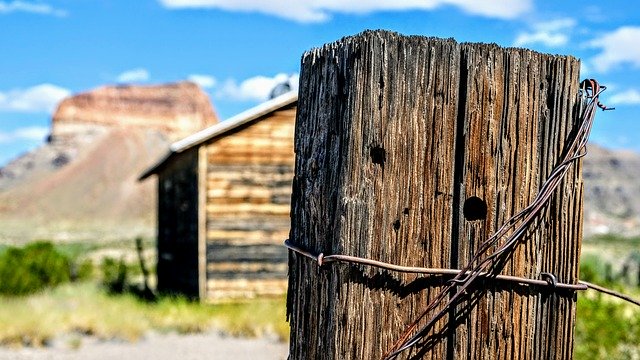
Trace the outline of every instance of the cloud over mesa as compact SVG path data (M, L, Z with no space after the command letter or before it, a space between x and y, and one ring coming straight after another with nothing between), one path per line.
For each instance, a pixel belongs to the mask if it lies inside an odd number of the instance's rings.
M36 113L41 112L52 112L59 102L71 94L70 90L51 84L42 84L24 89L14 89L4 92L0 92L0 111Z
M226 98L231 100L248 101L264 101L269 99L272 91L276 86L287 82L292 90L297 90L299 78L298 74L289 75L281 73L272 77L264 76L257 76L249 78L239 82L234 79L226 80L215 93L216 98Z
M268 1L258 0L157 0L165 7L171 9L194 8L206 8L240 12L258 12L300 22L320 22L329 20L332 13L370 13L380 11L432 10L445 6L453 6L469 14L493 18L508 19L516 18L525 14L533 9L533 0L272 0Z
M187 80L191 81L197 84L204 89L207 89L212 88L217 84L217 80L213 77L208 75L196 74L192 74L187 77Z
M143 68L137 68L128 70L120 74L116 77L116 81L120 83L127 83L144 82L149 80L150 76L149 72Z

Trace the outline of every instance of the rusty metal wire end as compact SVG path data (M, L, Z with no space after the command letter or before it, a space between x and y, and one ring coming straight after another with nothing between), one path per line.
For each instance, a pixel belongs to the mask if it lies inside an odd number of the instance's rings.
M451 307L466 293L471 285L479 278L492 279L519 283L574 291L592 289L614 296L640 306L640 302L625 295L584 281L573 284L559 282L554 274L547 272L540 272L541 279L535 279L498 274L493 265L505 254L511 252L529 230L563 179L572 164L587 154L586 146L595 115L596 107L605 110L614 110L599 102L599 96L606 88L593 79L588 79L581 82L579 95L585 104L581 108L581 123L575 136L569 143L564 156L549 174L532 203L511 217L492 235L482 243L467 265L460 269L439 269L401 266L368 259L345 255L332 255L316 254L293 244L287 239L284 244L290 250L315 261L319 267L334 262L353 263L397 272L436 275L448 275L453 276L412 324L408 326L396 342L384 356L385 360L395 359L399 354L420 342L429 332L432 326L443 316L449 312ZM422 327L418 328L420 322L439 307L441 308L431 316ZM496 250L487 255L488 251L497 246Z
M606 88L593 79L588 79L580 83L580 95L586 105L582 107L581 120L577 134L568 145L565 155L548 176L532 203L506 221L499 230L482 243L479 247L477 252L460 272L428 305L423 313L410 325L406 329L383 359L394 359L402 352L412 347L425 337L436 322L447 313L450 309L476 280L482 272L490 272L499 257L512 251L517 243L522 239L551 197L574 161L586 155L586 145L593 123L596 107L606 110L611 109L599 102L599 96ZM486 255L493 246L499 246L493 253ZM425 324L418 329L419 324L426 318L428 319ZM426 317L439 307L441 308L428 318Z
M588 282L580 280L578 283L586 286L590 289L612 296L636 305L640 307L640 301L636 299L630 297L626 295L604 287Z
M316 255L310 251L298 246L292 244L289 240L285 240L284 246L295 253L315 261L319 267L333 262L352 263L397 272L418 274L431 275L447 275L452 276L460 274L461 270L453 269L430 268L416 267L408 267L359 257L344 255L329 255L325 256L322 252ZM573 291L588 290L587 285L581 284L570 284L558 282L556 276L547 272L542 272L540 277L546 277L543 280L530 278L506 275L497 275L490 273L480 273L478 276L499 281L511 282L525 285L540 286L553 285L554 288L569 290Z

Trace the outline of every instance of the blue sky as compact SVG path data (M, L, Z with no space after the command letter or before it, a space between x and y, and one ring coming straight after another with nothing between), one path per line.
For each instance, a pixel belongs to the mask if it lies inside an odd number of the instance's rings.
M572 1L513 0L134 0L0 0L0 166L21 153L42 143L48 131L51 113L61 98L106 84L129 83L150 84L189 79L198 81L209 94L221 118L227 118L264 100L273 85L283 79L297 77L301 55L306 50L367 29L387 29L402 33L454 38L459 41L494 42L503 46L521 46L544 52L573 55L583 60L582 77L593 77L610 87L602 99L617 110L598 114L591 140L608 147L640 150L640 8L635 1L580 2Z

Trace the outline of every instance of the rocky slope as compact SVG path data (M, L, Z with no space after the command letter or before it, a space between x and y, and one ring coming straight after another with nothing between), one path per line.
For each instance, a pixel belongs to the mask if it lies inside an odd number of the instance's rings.
M147 167L163 155L171 142L217 122L217 118L206 94L193 83L184 82L157 86L130 86L104 87L68 98L61 103L53 116L51 135L47 144L16 159L0 170L0 241L17 241L36 238L77 239L112 237L152 236L155 226L156 184L152 181L139 183L136 178Z
M584 219L585 223L584 230L586 235L609 233L628 235L640 235L640 154L628 151L611 151L595 145L590 145L584 161L583 173L585 186L585 210Z
M156 184L153 178L141 183L135 180L140 173L165 153L169 143L215 123L217 118L207 96L195 84L183 82L158 86L130 86L104 87L66 99L59 106L53 117L51 136L47 144L15 160L0 170L0 242L38 238L85 239L105 237L130 237L138 235L152 236L155 229ZM640 154L622 151L611 151L591 144L584 162L585 199L585 236L602 233L615 233L627 235L640 235Z

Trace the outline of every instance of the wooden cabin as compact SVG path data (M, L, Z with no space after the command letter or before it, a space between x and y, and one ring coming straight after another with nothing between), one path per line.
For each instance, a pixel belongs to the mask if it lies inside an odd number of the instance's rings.
M286 290L287 252L282 243L289 235L291 190L294 171L294 157L293 144L297 94L289 93L271 100L220 123L192 135L171 145L169 154L141 176L141 180L155 174L158 178L158 205L157 262L158 292L176 293L211 301L233 298L283 294Z

